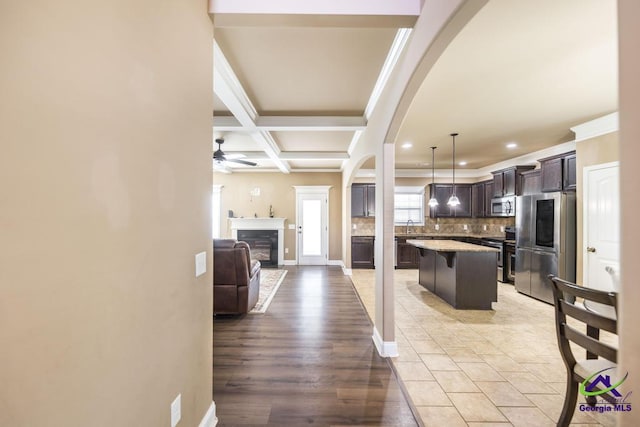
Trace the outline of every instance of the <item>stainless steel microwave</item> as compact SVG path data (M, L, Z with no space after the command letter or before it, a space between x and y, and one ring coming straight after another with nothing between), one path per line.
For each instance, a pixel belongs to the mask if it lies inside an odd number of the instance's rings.
M515 216L515 206L516 200L515 196L510 196L512 197L493 198L491 202L491 216L499 216L506 217Z

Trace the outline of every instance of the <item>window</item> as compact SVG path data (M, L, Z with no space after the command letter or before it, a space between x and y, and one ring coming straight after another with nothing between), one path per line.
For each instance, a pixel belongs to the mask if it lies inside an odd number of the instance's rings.
M412 221L414 225L424 225L424 187L395 187L394 210L394 221L396 225L405 225L410 221Z

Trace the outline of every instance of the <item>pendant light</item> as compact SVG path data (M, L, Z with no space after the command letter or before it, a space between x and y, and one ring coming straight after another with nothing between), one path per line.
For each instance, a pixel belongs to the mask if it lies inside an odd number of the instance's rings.
M434 172L435 165L434 161L435 155L435 149L438 147L433 146L429 148L433 149L432 150L432 179L431 184L434 185L435 183L435 170ZM429 200L428 202L428 206L433 207L437 206L438 205L438 201L437 200L434 196L435 196L435 190L432 191L432 196Z
M457 207L460 203L459 199L458 198L455 194L455 137L459 134L457 133L451 133L450 136L452 137L453 143L453 160L452 164L453 182L452 194L449 199L447 203L450 207Z

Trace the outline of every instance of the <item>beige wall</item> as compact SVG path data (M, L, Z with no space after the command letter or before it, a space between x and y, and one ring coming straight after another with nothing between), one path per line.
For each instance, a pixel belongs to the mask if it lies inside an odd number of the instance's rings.
M231 232L227 215L229 210L233 210L235 217L269 217L269 206L273 205L274 217L286 218L285 227L285 248L290 249L284 260L296 260L296 230L289 230L287 225L296 223L296 194L294 186L301 186L326 185L331 186L329 193L329 260L342 260L342 223L341 218L342 210L341 173L293 173L289 174L275 173L237 173L229 174L215 173L213 179L214 184L223 186L221 193L222 216L221 225L221 236L230 238ZM260 188L260 196L251 196L250 191L256 188Z
M212 68L212 26L206 12L206 1L157 2L152 0L95 2L69 0L61 2L3 2L0 18L0 50L3 56L0 71L0 142L0 426L150 426L170 426L170 402L182 393L182 426L197 426L212 402L212 287L210 239ZM207 250L209 272L197 279L194 275L194 254Z
M640 335L637 328L640 323L640 311L638 307L640 300L640 262L638 262L638 243L640 239L640 222L637 214L640 207L640 192L637 187L640 182L640 174L638 163L640 156L640 120L640 79L640 56L638 56L638 40L640 40L640 27L638 23L640 16L640 3L636 0L618 0L620 76L620 114L621 214L622 245L621 250L621 276L622 282L619 323L621 372L629 372L629 377L624 386L624 391L632 391L633 411L622 414L620 426L631 427L640 425L640 415L638 393L640 389Z
M583 168L589 166L616 161L619 161L619 131L578 142L576 146L577 189L576 194L577 213L576 230L577 249L576 254L576 283L583 283L583 195Z

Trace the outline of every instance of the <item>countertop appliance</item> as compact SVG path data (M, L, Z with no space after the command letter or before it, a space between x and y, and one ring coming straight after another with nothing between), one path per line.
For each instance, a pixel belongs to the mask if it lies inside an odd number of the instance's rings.
M506 197L494 198L491 201L491 216L508 217L515 216L516 204L516 198L517 197L513 196Z
M547 276L552 274L571 282L575 282L576 259L576 204L575 193L554 192L524 196L518 196L516 204L516 243L515 266L515 287L520 292L549 303L553 303L552 288Z

